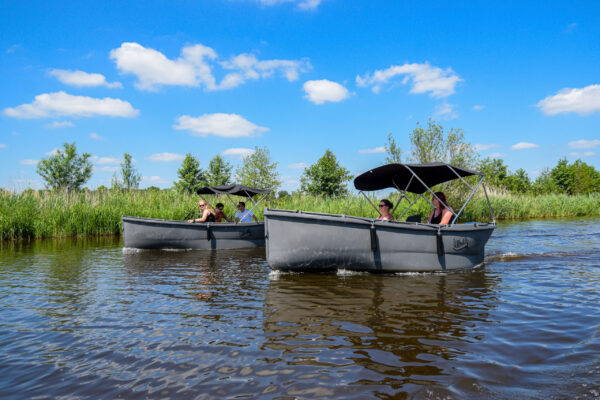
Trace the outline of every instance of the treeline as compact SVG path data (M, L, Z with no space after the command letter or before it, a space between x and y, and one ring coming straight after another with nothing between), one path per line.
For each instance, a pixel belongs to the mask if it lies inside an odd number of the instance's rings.
M497 192L529 195L558 194L574 195L600 192L600 171L580 160L570 163L565 159L560 159L555 167L546 169L533 181L523 169L510 171L502 159L492 158L481 159L473 146L465 141L462 129L444 130L443 126L430 119L425 127L418 124L409 135L411 149L408 157L403 157L403 152L391 133L387 137L385 163L409 162L418 163L443 162L462 167L478 170L486 174L486 184ZM199 187L209 185L223 185L234 182L257 188L269 189L276 194L282 183L277 170L278 163L271 160L270 151L265 147L255 147L254 151L243 158L242 162L233 172L233 166L218 155L211 159L206 170L202 168L198 159L188 153L177 172L178 178L171 188L180 193L195 193ZM93 168L89 153L77 154L75 143L65 143L64 148L38 163L37 171L44 180L48 189L69 191L81 189L91 176ZM348 196L348 184L352 177L349 171L340 164L332 151L328 149L315 163L305 168L300 179L301 184L298 193L327 197ZM138 189L142 175L134 168L132 156L125 152L121 166L120 174L114 173L111 189ZM467 192L466 185L459 181L441 185L438 189L446 191L454 198L463 198ZM284 191L279 191L279 197L289 195ZM108 189L102 186L99 190Z

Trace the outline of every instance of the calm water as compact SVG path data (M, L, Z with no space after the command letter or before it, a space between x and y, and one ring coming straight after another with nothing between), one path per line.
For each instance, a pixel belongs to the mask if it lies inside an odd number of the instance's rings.
M502 224L487 245L488 263L477 271L441 274L371 275L358 274L274 274L265 263L264 250L208 252L141 252L124 254L119 239L43 241L0 249L0 398L357 398L498 398L600 398L600 219L576 219Z

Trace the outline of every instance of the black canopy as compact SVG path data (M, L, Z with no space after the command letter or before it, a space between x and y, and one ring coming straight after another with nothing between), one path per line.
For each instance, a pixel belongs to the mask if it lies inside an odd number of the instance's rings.
M197 190L197 194L201 195L222 194L228 194L247 197L251 197L257 194L268 194L272 191L268 189L259 189L253 188L238 184L230 184L232 185L208 186L202 187Z
M483 176L483 173L469 170L444 163L430 163L426 164L389 164L368 171L358 176L354 180L354 185L357 190L366 191L371 191L389 188L396 188L418 194L422 194L430 188L438 184L453 180L458 178L457 174L463 177L475 175ZM413 176L413 172L420 180Z

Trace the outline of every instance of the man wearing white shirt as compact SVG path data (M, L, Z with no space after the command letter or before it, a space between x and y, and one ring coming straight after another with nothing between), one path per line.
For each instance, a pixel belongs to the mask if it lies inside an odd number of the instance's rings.
M237 206L238 210L235 215L235 222L238 223L251 223L253 218L254 222L258 222L258 220L254 214L249 210L245 210L245 203L243 202L239 202Z

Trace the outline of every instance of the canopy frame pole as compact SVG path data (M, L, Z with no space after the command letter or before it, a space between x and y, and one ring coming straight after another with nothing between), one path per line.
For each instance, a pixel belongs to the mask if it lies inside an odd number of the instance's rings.
M376 207L370 199L365 195L363 191L360 191L360 192L375 209L379 214L380 215L382 215L378 208L379 207Z
M261 198L256 202L249 196L250 199L254 205L250 210L251 211L259 206L259 205L268 195L269 194L264 194L262 198Z
M463 205L454 219L454 222L453 220L452 224L453 226L458 219L460 215L466 206L470 201L483 181L484 177L485 176L481 176L480 180L472 191L471 194Z
M237 208L237 206L233 200L231 198L229 194L228 195L227 193L225 198L227 198L231 206L235 209Z
M460 180L472 190L474 190L472 186L461 176L460 176L452 166L448 164L445 165L460 179Z
M352 199L350 203L341 215L344 216L346 215L346 213L350 208L354 202L357 197L358 196L352 196Z
M411 202L411 201L406 194L406 192L410 186L411 183L414 178L414 174L409 180L404 190L401 190L397 185L395 181L393 179L392 181L397 190L401 193L401 198L400 200L394 209L394 212L399 205L402 199L402 198L406 198L407 202L409 203L409 207L398 217L399 219L403 217L414 204L416 201L415 199L415 202ZM392 211L392 215L393 217L393 213Z
M493 223L496 224L496 220L495 215L491 206L491 204L488 196L486 187L484 183L482 183L482 187L483 187L486 198L490 212L490 214L493 220Z
M456 216L456 213L445 203L441 200L439 198L422 180L408 165L404 164L405 168L407 168L413 175L440 203L454 215Z

